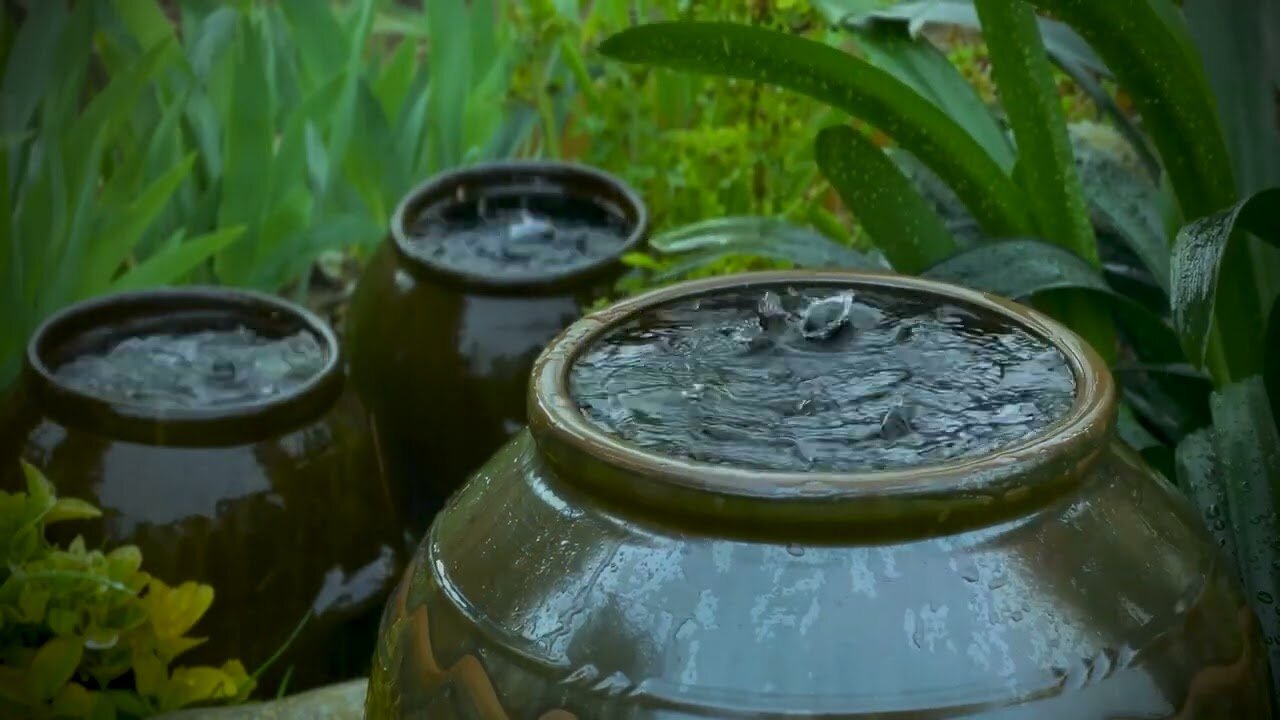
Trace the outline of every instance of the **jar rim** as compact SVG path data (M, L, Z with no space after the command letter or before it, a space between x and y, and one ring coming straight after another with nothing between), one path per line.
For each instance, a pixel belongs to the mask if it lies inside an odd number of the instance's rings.
M904 523L920 530L988 523L1043 503L1074 485L1107 445L1114 424L1115 386L1105 362L1083 339L1053 319L1013 301L956 285L876 271L812 271L794 270L735 274L676 284L625 300L573 323L545 349L534 366L528 398L529 426L542 457L568 482L594 490L621 504L674 515L712 519L720 525L739 523L757 529L766 525L818 528L839 525L853 533L903 530ZM825 286L910 291L984 310L1048 342L1064 356L1075 381L1075 397L1067 412L1032 436L979 455L929 464L867 472L795 472L713 464L664 455L626 442L590 422L571 398L568 375L577 357L596 340L644 311L672 302L725 292L773 286Z
M323 414L336 402L344 387L343 354L335 332L323 319L299 305L268 294L240 289L193 286L124 292L89 299L60 310L41 323L27 344L23 384L39 411L66 426L88 430L107 437L146 444L207 446L251 442L278 435ZM312 377L288 392L252 401L208 408L170 408L110 400L70 386L57 377L54 358L75 343L103 347L142 333L171 332L178 326L190 329L229 320L252 330L282 335L306 330L312 334L325 352L324 364Z
M419 274L473 290L484 290L496 293L538 293L559 291L602 276L625 254L634 251L648 236L650 219L647 207L635 190L615 175L591 166L572 162L528 160L480 163L447 171L434 175L406 194L396 207L390 222L390 235L395 252L406 265ZM424 207L468 188L479 189L510 187L537 181L542 191L558 191L568 195L568 187L577 187L579 196L594 199L608 199L623 212L631 232L614 251L590 263L555 271L506 276L481 273L453 267L412 252L407 227Z

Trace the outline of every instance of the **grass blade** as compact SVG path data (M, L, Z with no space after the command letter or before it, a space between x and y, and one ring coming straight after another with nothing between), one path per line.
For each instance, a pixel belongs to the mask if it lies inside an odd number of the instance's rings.
M27 17L19 28L6 61L5 73L0 88L3 101L0 105L0 135L11 136L26 130L53 76L54 64L48 60L56 56L60 38L68 17L63 3L51 2L36 2L27 7Z
M160 249L150 257L116 279L109 288L111 292L120 292L170 284L182 278L196 268L227 248L246 231L243 226L225 228Z
M1262 355L1257 348L1257 334L1265 322L1258 312L1251 312L1246 317L1228 316L1218 311L1221 278L1235 284L1243 277L1231 273L1225 264L1231 245L1243 246L1238 230L1248 231L1280 247L1280 216L1274 209L1280 206L1280 187L1260 192L1222 212L1197 220L1179 231L1173 252L1171 273L1172 305L1175 325L1179 330L1188 359L1198 366L1205 362L1211 327L1216 323L1228 342L1245 350L1238 356L1230 355L1230 369L1210 366L1220 386L1229 378L1251 370L1256 373L1262 369ZM1224 320L1231 323L1223 327Z
M918 273L956 252L956 242L941 219L893 162L869 140L849 127L833 127L821 130L815 144L815 155L822 172L897 271L912 274Z
M318 86L343 70L343 60L350 50L347 37L338 23L329 3L318 4L311 0L282 0L281 7L292 30L292 38L298 49L302 68L312 87Z
M430 106L434 109L426 120L426 171L430 173L459 165L465 152L463 115L472 79L470 43L470 26L465 3L453 1L427 3L426 17L430 41L429 78Z
M1025 206L1025 196L983 147L943 111L889 73L827 45L783 33L732 23L659 23L632 28L609 38L599 47L602 53L619 60L701 73L748 79L781 86L831 104L871 123L921 159L947 181L991 235L1015 235L1028 233L1033 224Z
M373 91L389 123L397 118L413 84L414 74L418 71L417 56L417 43L411 39L402 39L395 51L383 66L373 86Z
M218 226L244 225L247 230L240 240L220 253L215 262L215 270L222 281L234 284L244 284L252 274L255 262L256 237L260 228L265 203L269 195L270 171L274 142L273 101L264 67L266 58L265 39L251 17L243 14L239 19L234 45L230 48L232 68L231 94L233 110L225 115L224 146L224 173L221 184L221 200L218 210Z

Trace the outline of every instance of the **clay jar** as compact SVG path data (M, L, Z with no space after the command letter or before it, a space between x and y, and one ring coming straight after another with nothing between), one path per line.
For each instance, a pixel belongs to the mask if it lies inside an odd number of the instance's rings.
M410 193L397 208L391 221L390 235L369 262L354 294L345 329L353 382L372 412L392 478L405 491L405 519L418 538L447 498L489 456L524 425L528 373L536 356L559 331L579 317L583 307L604 292L623 270L618 257L639 245L648 231L647 211L635 193L618 179L592 168L562 163L518 162L475 166L438 175ZM414 251L414 227L424 212L434 208L513 199L531 198L535 206L568 202L584 204L617 220L623 229L619 244L606 256L572 267L521 273L496 273L453 265Z
M137 544L143 555L143 570L172 585L191 580L214 586L214 604L191 633L208 641L178 659L184 664L216 664L239 657L251 673L283 646L301 623L300 633L260 682L258 695L269 694L290 667L289 689L296 690L365 673L380 610L401 566L404 534L379 462L364 410L347 387L336 336L317 316L281 299L248 292L197 288L120 294L81 303L50 318L31 338L15 407L20 418L9 440L19 446L6 454L5 485L22 490L13 453L36 465L53 483L60 496L82 498L103 510L102 518L51 525L53 539L64 542L82 534L90 548ZM320 370L292 391L216 407L174 408L105 400L74 388L57 375L57 367L78 356L104 351L131 337L242 328L269 338L308 332L325 354Z
M1115 439L1116 388L1104 363L1083 341L1059 324L1020 305L961 288L919 279L847 273L754 273L682 284L630 299L573 324L537 360L529 396L529 428L499 450L440 513L386 610L367 699L368 718L656 719L778 717L1049 720L1270 718L1264 655L1256 620L1189 502ZM789 288L896 295L916 303L954 306L981 320L1012 325L1058 349L1075 384L1056 420L1023 439L974 456L872 472L778 471L686 459L622 441L586 417L570 390L569 373L590 348L626 322L674 303L701 297L704 309L719 297Z

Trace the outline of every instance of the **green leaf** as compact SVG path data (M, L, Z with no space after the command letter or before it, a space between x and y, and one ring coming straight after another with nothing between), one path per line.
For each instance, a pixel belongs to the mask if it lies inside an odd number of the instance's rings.
M144 189L130 206L109 221L98 235L89 251L84 282L81 291L83 295L93 295L105 289L144 232L170 201L174 193L189 174L195 160L195 155L191 154Z
M1168 294L1170 287L1170 251L1162 218L1159 213L1159 189L1146 178L1124 165L1114 154L1079 141L1074 152L1085 195L1097 219L1096 223L1101 231L1114 233L1139 259L1155 281Z
M1124 364L1113 367L1113 373L1120 385L1125 399L1150 426L1156 428L1171 445L1198 428L1210 424L1209 398L1213 388L1210 379L1187 365L1167 364Z
M230 247L245 231L244 225L221 229L160 250L115 280L109 288L113 293L165 285L175 282L211 258Z
M1206 527L1231 564L1231 573L1239 578L1239 556L1230 522L1230 510L1227 492L1227 478L1219 472L1219 464L1213 442L1214 437L1211 428L1202 428L1188 435L1178 444L1176 452L1177 483L1199 511Z
M1090 71L1069 58L1055 56L1054 61L1063 72L1073 80L1080 89L1086 93L1102 113L1106 116L1134 150L1151 180L1158 180L1162 175L1162 168L1146 136L1125 111L1121 109L1114 98L1098 81ZM1089 187L1086 180L1086 192Z
M413 83L414 75L418 71L416 42L407 39L401 41L392 55L385 63L373 87L373 92L389 122L397 118Z
M1264 344L1264 352L1265 360L1263 373L1265 385L1270 396L1273 417L1280 418L1280 297L1277 297L1269 313L1269 319Z
M431 47L429 62L429 81L430 103L435 110L427 119L427 168L431 173L460 164L465 152L463 114L472 80L472 58L469 43L471 29L465 3L455 2L427 3L425 15Z
M59 498L45 516L44 523L49 524L69 520L97 518L103 515L99 509L87 502L74 498Z
M19 134L26 129L53 76L54 64L48 60L55 56L62 33L68 17L63 3L51 2L30 3L26 17L19 28L6 62L5 73L0 86L0 95L4 100L0 105L0 135L9 136Z
M823 268L876 268L873 261L855 250L835 243L814 230L773 217L737 216L703 221L662 233L650 239L649 245L660 254L679 257L679 261L654 278L659 281L677 278L691 271L730 257L742 256L761 257L790 263L798 267Z
M45 701L51 700L72 677L83 656L83 646L80 640L74 637L56 637L47 641L37 652L31 663L30 676L34 685L32 689L35 696Z
M975 4L982 22L983 33L991 52L994 75L1018 145L1016 178L1023 187L1041 236L1070 250L1095 265L1099 264L1096 244L1086 209L1080 180L1076 172L1060 100L1032 9L1020 0L977 0Z
M906 273L917 273L952 254L956 248L955 241L942 221L889 158L865 137L848 127L835 127L821 130L815 144L815 156L823 173L896 270Z
M913 40L904 29L878 23L864 29L852 29L859 47L874 65L892 74L942 110L980 144L1005 172L1011 172L1015 162L1013 146L991 112L975 90L943 54L929 42L921 39Z
M978 142L944 112L901 81L881 69L824 44L784 33L725 23L658 23L629 29L606 40L599 49L606 55L624 61L759 81L784 87L810 96L858 116L894 138L947 181L991 235L1012 235L1028 232L1032 226L1023 193Z
M349 45L343 73L342 89L336 107L331 109L331 123L329 141L326 149L330 168L323 178L316 193L319 199L315 207L321 207L329 198L335 185L334 178L338 173L347 152L356 117L362 55L372 22L373 4L371 0L359 0L354 7L358 14L353 30L354 39Z
M331 4L326 3L318 5L312 0L282 0L281 6L292 30L292 38L298 49L302 66L311 86L318 86L343 70L345 56L349 51L349 43L333 12Z
M1246 230L1280 247L1280 214L1274 211L1280 204L1280 188L1273 188L1256 194L1222 212L1196 220L1179 231L1173 252L1171 275L1171 300L1175 325L1180 332L1188 358L1198 366L1205 360L1212 324L1230 319L1231 325L1220 330L1238 340L1247 357L1231 357L1233 375L1241 368L1261 369L1262 355L1257 349L1257 334L1263 330L1263 320L1258 313L1251 313L1246 317L1228 317L1214 311L1219 299L1220 277L1231 283L1241 282L1242 278L1224 269L1223 264L1231 243L1239 244L1236 230Z
M173 36L172 26L156 0L114 0L115 11L122 19L132 35L137 39L140 47L145 50Z
M1280 599L1280 524L1280 432L1270 409L1261 377L1255 376L1224 388L1213 396L1214 444L1219 460L1219 469L1226 481L1230 520L1240 561L1240 571L1250 601L1261 623L1263 637L1274 638L1280 635L1280 613L1275 608ZM1267 644L1273 685L1280 688L1280 644Z
M219 226L244 225L248 231L246 237L217 256L214 267L220 279L234 284L246 282L254 269L256 250L255 242L268 196L274 140L273 103L267 78L262 69L265 65L265 39L250 18L241 16L232 52L232 112L226 118L224 164L218 220Z
M844 25L865 26L881 24L905 25L911 37L921 36L926 28L941 26L957 26L977 30L981 28L977 11L972 0L908 0L900 2L884 3L889 7L871 8L850 14L844 18ZM1057 59L1066 59L1097 74L1109 76L1110 72L1086 41L1061 22L1046 18L1038 18L1038 25L1048 51Z

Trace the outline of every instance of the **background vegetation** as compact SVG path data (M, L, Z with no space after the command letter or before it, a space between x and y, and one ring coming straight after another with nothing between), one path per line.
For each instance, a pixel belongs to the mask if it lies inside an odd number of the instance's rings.
M950 280L1030 301L1073 326L1108 357L1123 388L1120 435L1193 498L1238 569L1265 627L1274 670L1280 671L1280 429L1280 253L1280 162L1280 5L1260 0L1225 6L1216 0L700 0L476 0L472 2L106 0L9 3L0 19L0 201L10 218L0 226L0 388L14 379L25 338L40 320L72 301L103 292L178 282L218 282L284 292L324 310L337 322L362 258L381 239L394 204L410 187L441 169L498 157L563 157L602 166L632 183L650 205L659 231L616 291L621 294L686 277L764 266L886 267Z

